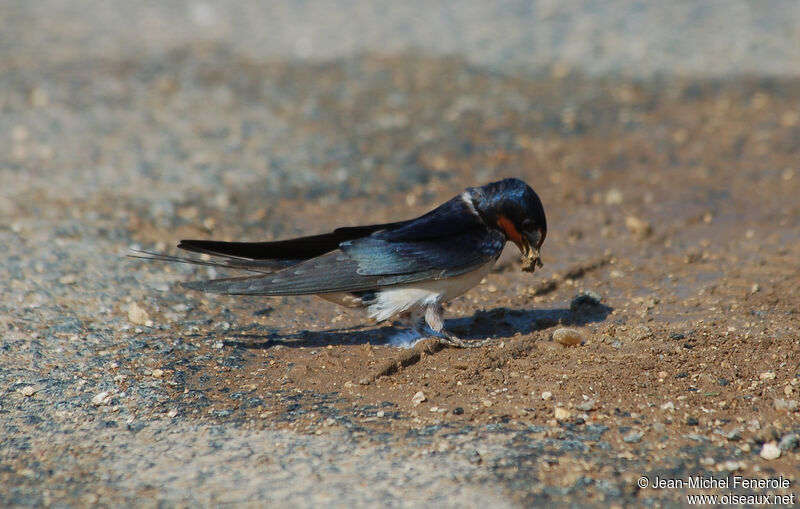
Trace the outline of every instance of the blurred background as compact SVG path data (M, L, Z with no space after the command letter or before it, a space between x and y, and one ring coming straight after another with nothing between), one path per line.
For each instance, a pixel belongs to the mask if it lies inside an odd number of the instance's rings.
M182 1L152 2L43 0L37 2L7 1L0 4L0 128L4 178L16 181L1 192L0 212L13 213L16 195L100 197L112 189L138 203L146 215L171 216L178 200L201 202L221 210L251 191L261 198L301 196L329 200L401 191L445 179L449 190L512 174L535 180L564 181L563 170L596 175L612 167L630 170L616 155L581 157L575 145L565 154L564 136L609 135L613 129L642 130L642 115L670 102L720 96L720 84L751 80L727 100L751 102L758 87L753 78L783 79L800 73L800 3L791 0L749 1L742 0L651 2L636 1L366 2L332 1ZM692 137L692 129L660 126L682 139ZM407 198L412 205L436 190L435 186Z
M200 42L225 44L233 54L262 59L330 60L366 52L394 53L412 50L434 55L457 55L474 64L536 72L550 70L554 65L596 75L622 74L640 77L660 73L714 76L751 73L777 75L797 75L800 56L798 47L800 6L793 0L727 0L655 2L636 0L616 0L600 3L587 0L550 0L479 2L412 1L408 2L320 0L290 1L183 1L151 2L47 0L33 2L11 1L0 6L3 22L2 48L7 57L22 50L18 58L27 58L44 63L86 58L154 55Z

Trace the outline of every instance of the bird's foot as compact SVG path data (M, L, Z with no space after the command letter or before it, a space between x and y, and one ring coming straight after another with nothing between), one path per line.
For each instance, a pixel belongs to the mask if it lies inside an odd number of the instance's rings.
M478 341L473 341L467 342L456 336L444 329L437 334L437 337L442 344L449 347L464 348L476 348L486 346L491 340L489 339L485 339Z
M475 348L485 346L489 341L488 339L474 342L466 342L444 328L443 309L442 304L436 303L427 306L425 310L425 321L441 343L445 346L461 348Z

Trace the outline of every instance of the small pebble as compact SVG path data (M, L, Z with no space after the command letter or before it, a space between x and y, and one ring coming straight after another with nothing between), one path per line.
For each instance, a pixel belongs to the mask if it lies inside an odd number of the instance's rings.
M576 406L577 409L586 412L588 412L596 409L596 403L594 399L590 399L581 403Z
M764 372L759 375L760 380L772 380L776 378L776 374L773 372L771 372L767 371L769 372Z
M739 470L743 470L746 465L744 462L729 460L723 463L717 464L717 471L728 471L733 472Z
M414 406L417 406L423 402L427 400L427 399L425 395L422 391L418 391L412 396L411 400Z
M640 341L649 338L653 336L652 329L646 325L640 324L635 327L628 335L629 339L633 341Z
M721 435L728 440L732 441L736 441L741 438L741 434L743 430L743 426L739 426L734 428L727 432L720 432Z
M556 407L554 410L554 415L555 419L559 421L563 421L567 420L572 417L572 412L565 408L561 407Z
M77 280L77 278L75 274L67 274L59 278L59 283L65 285L69 285L74 284Z
M487 408L492 406L492 401L486 398L485 398L481 400L481 403Z
M164 375L164 371L160 369L154 369L151 374L151 376L155 378L159 378L163 376Z
M376 412L376 417L381 418L383 418L385 415L385 411L381 410L380 410Z
M781 410L791 412L797 411L800 407L800 403L796 400L790 400L775 398L774 401L774 406L776 410Z
M582 340L580 333L576 330L571 328L558 328L553 333L553 340L563 345L568 346L574 346L580 344Z
M99 406L109 403L111 399L109 391L103 391L94 396L91 401L94 405Z
M649 237L653 231L652 225L647 221L635 216L627 216L625 219L625 225L629 232L638 237L643 239Z
M767 460L775 460L781 456L781 451L776 442L772 441L770 442L764 443L760 454L761 457Z
M138 305L136 302L132 302L128 309L128 318L130 322L136 325L152 326L153 322L151 321L149 316L146 310Z
M589 290L574 297L570 303L570 310L574 312L584 309L599 306L602 300L602 296L596 292Z
M552 393L548 391L544 391L543 393L542 391L541 398L544 400L550 400L552 397Z
M19 393L22 395L26 397L30 397L34 395L37 391L37 389L33 386L26 386L19 389Z
M623 441L627 443L635 443L640 442L643 436L643 432L639 431L631 431L623 437Z
M796 433L791 433L784 436L779 442L778 447L782 452L790 452L797 448L800 444L800 436Z
M605 196L605 203L609 205L618 205L623 202L624 196L621 190L617 188L612 188L608 190Z

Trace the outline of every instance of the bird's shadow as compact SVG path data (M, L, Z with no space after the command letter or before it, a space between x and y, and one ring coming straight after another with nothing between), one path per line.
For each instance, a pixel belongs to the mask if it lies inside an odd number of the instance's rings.
M447 329L464 340L491 338L501 339L513 337L516 333L527 334L559 325L570 326L579 326L604 321L613 309L608 306L599 303L594 305L573 309L566 308L527 310L523 309L497 308L489 310L479 310L472 317L457 318L445 321ZM409 329L396 325L377 327L362 325L355 327L314 331L305 330L291 334L282 334L276 331L265 334L253 333L251 328L230 331L224 344L228 346L256 349L264 349L279 345L290 347L319 347L334 344L387 344Z

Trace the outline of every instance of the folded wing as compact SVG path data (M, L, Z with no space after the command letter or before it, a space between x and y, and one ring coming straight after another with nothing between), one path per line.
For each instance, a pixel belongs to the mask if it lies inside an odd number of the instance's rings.
M475 270L500 255L506 240L500 233L482 228L476 228L434 240L392 241L371 236L342 243L340 249L271 274L229 279L185 283L185 287L217 293L248 295L293 295L353 292L375 289L381 286L403 284L424 280L451 277Z

